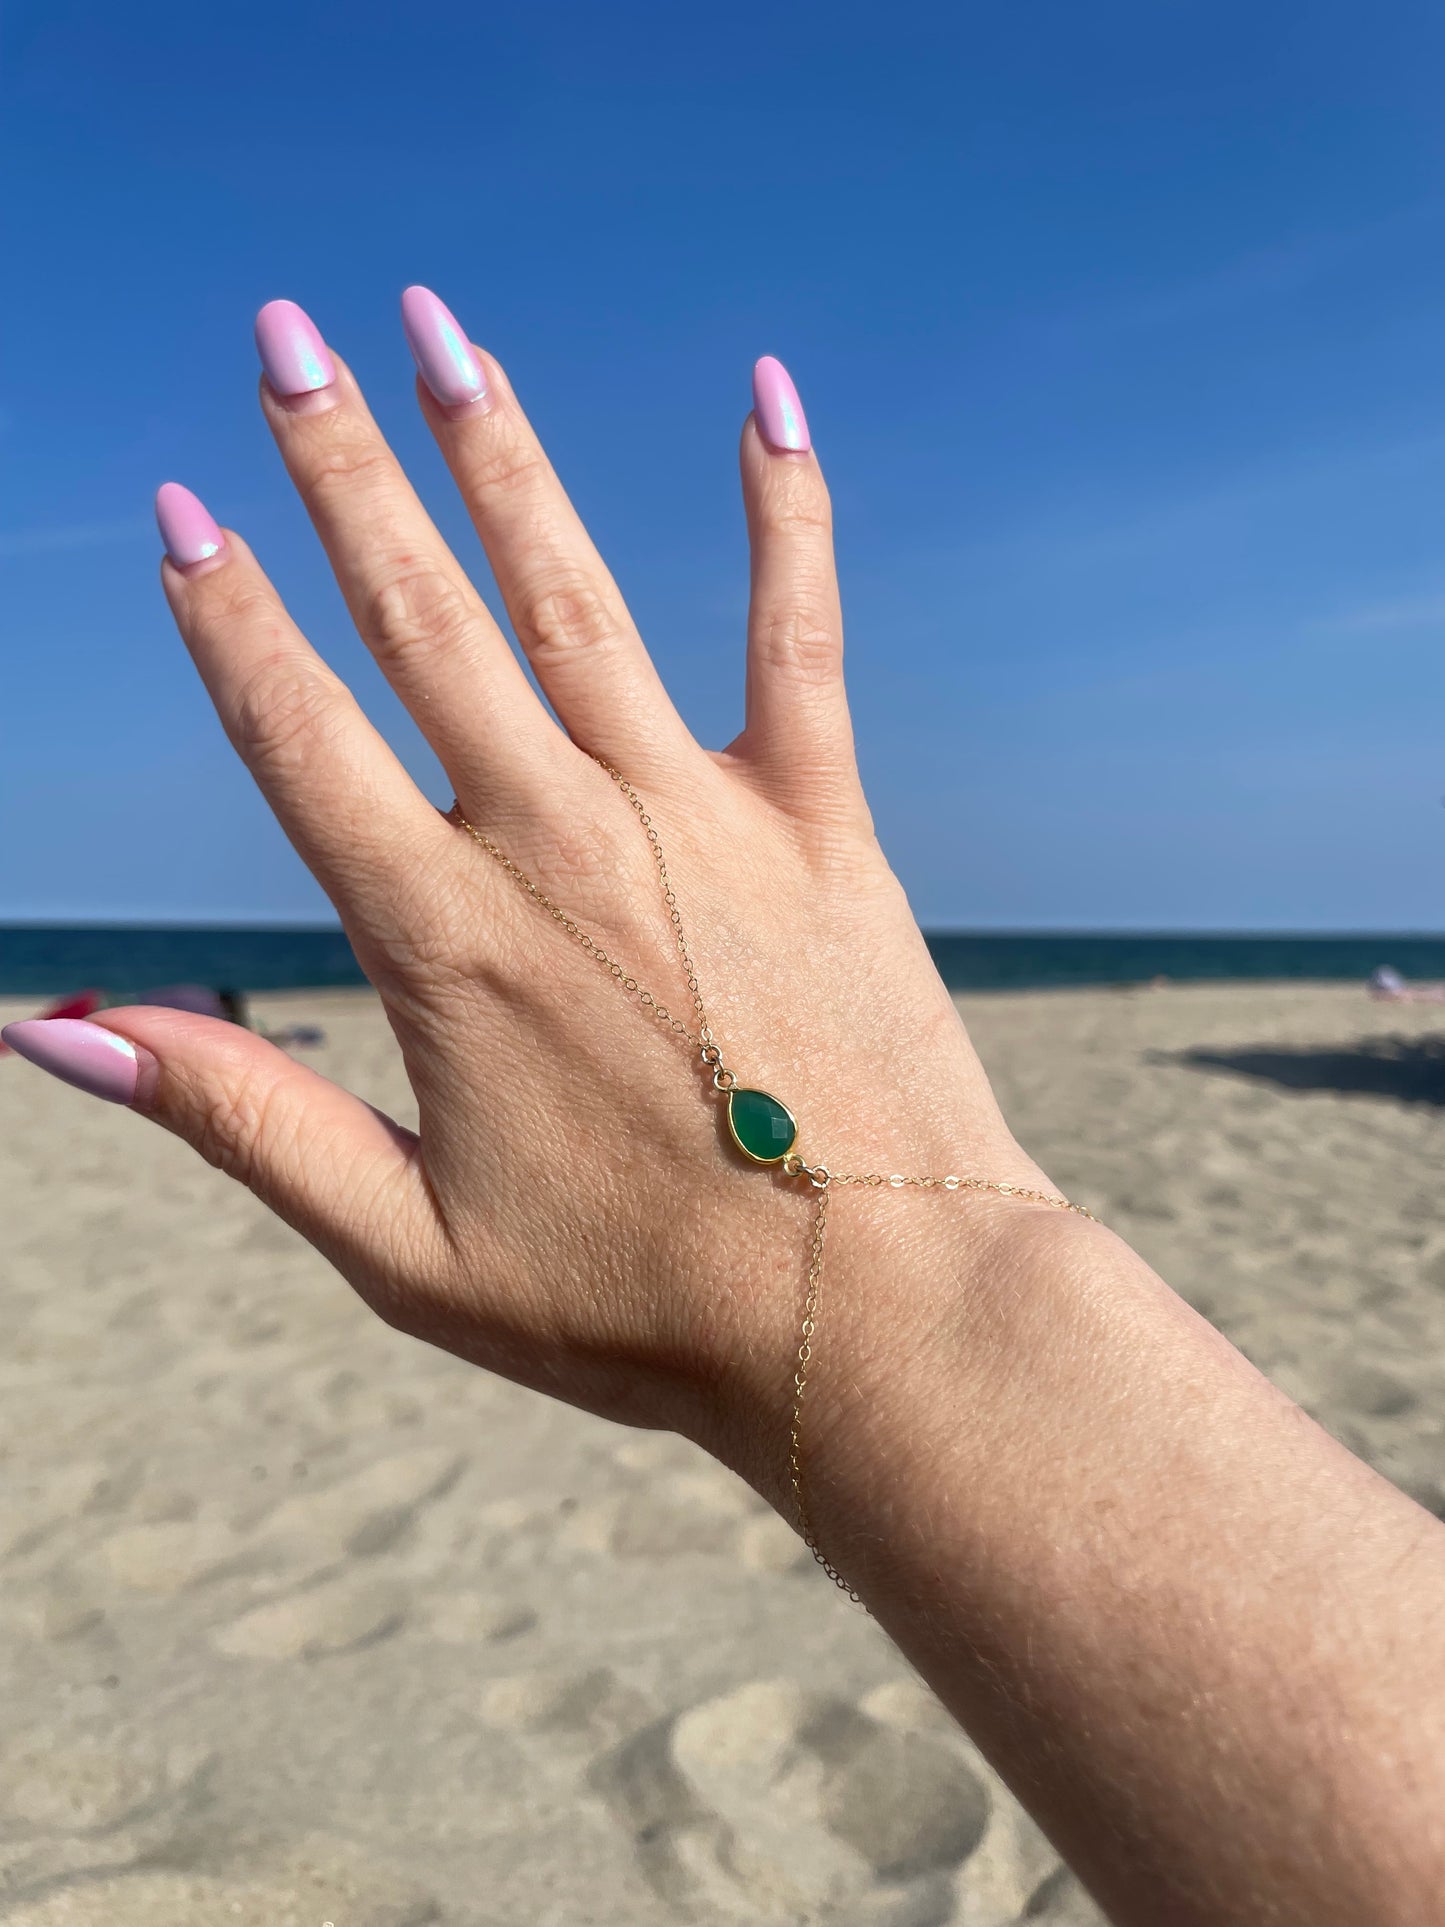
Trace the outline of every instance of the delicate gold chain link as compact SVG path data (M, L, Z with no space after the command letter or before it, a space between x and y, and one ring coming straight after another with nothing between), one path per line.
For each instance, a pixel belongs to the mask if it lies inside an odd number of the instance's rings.
M789 1428L789 1475L798 1529L812 1557L830 1580L854 1602L864 1606L861 1596L822 1549L813 1521L803 1471L803 1422L805 1397L809 1384L813 1344L820 1309L831 1180L825 1178L820 1182L815 1178L816 1191L806 1294L798 1347Z
M798 1528L813 1558L835 1585L860 1606L864 1601L823 1550L813 1524L804 1474L804 1403L811 1380L814 1341L820 1316L830 1193L834 1186L986 1192L1066 1211L1097 1222L1092 1211L1063 1197L1016 1184L965 1175L928 1175L831 1172L825 1164L809 1165L793 1150L779 1161L786 1175L808 1180L815 1192L807 1284L795 1366L789 1429L788 1468ZM648 839L697 1021L697 1032L668 1010L567 913L487 834L468 821L455 801L450 818L476 841L549 916L660 1024L698 1049L715 1088L726 1095L738 1086L735 1074L724 1066L710 1023L658 833L638 793L618 771L600 758L595 759L629 802Z
M597 758L599 765L628 800L650 844L675 940L699 1026L696 1034L664 1006L613 958L500 848L491 837L468 821L455 801L450 812L452 820L486 850L532 899L629 993L634 995L658 1022L701 1050L713 1045L713 1037L675 895L656 828L636 791L616 769Z
M1064 1210L1097 1222L1095 1214L1086 1207L1058 1195L1011 1183L951 1174L942 1177L929 1175L829 1173L831 1184L839 1185L900 1189L906 1188L984 1191Z

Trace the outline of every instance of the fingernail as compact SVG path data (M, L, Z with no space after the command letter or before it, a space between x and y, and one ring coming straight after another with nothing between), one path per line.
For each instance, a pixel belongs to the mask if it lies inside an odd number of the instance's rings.
M774 357L764 356L755 363L753 374L754 411L758 428L765 442L778 452L809 452L811 444L806 418L794 384L783 365Z
M431 291L415 284L404 291L401 302L403 327L420 374L437 402L447 406L458 406L481 399L487 392L486 378L480 362L460 325L445 304Z
M280 397L295 397L331 387L336 381L336 367L317 328L305 311L290 300L274 300L262 306L255 320L255 340L267 381Z
M157 521L166 550L172 562L179 566L189 566L217 555L225 546L225 539L220 529L199 499L189 490L177 483L168 482L158 489L155 505Z
M131 1043L106 1029L83 1020L58 1018L13 1022L0 1031L0 1037L17 1054L70 1085L109 1102L127 1105L135 1095L138 1071L136 1051Z

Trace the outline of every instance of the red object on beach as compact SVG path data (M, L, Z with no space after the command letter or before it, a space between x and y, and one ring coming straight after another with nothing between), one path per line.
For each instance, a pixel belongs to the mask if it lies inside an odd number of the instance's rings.
M105 1001L104 993L94 990L86 990L61 1000L35 1014L39 1020L64 1019L84 1019L103 1006ZM10 1054L9 1048L0 1040L0 1054Z

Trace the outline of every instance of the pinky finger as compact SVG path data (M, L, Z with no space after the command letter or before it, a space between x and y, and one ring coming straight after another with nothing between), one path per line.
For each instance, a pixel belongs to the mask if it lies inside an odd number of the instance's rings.
M734 748L742 752L779 803L806 816L856 810L860 802L842 667L842 620L834 561L829 497L793 384L779 363L765 357L754 372L755 411L744 428L741 467L752 563L745 732Z
M105 1011L104 1020L38 1019L9 1024L0 1036L15 1053L82 1091L137 1110L182 1138L214 1166L236 1179L321 1250L371 1302L386 1298L400 1270L423 1271L427 1249L444 1237L424 1176L416 1136L254 1033L220 1019L162 1007L136 1006Z

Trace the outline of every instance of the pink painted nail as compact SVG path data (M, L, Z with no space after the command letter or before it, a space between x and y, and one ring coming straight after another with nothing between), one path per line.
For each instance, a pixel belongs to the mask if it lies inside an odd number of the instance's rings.
M169 482L160 487L156 495L155 511L163 542L172 562L182 567L198 563L219 554L226 546L223 533L198 498L179 483Z
M11 1023L0 1034L4 1042L20 1056L76 1088L113 1103L128 1104L134 1097L139 1072L135 1047L124 1038L85 1020L57 1018L27 1020Z
M420 374L436 400L445 406L459 406L479 400L488 393L484 369L460 326L446 305L431 291L415 284L404 291L401 302L403 327Z
M771 448L780 452L809 452L811 444L807 423L795 386L783 365L774 357L764 356L754 365L753 388L755 418L761 435Z
M305 311L290 300L274 300L262 306L255 320L255 340L266 377L279 396L293 397L328 388L336 382L336 367L317 328Z

